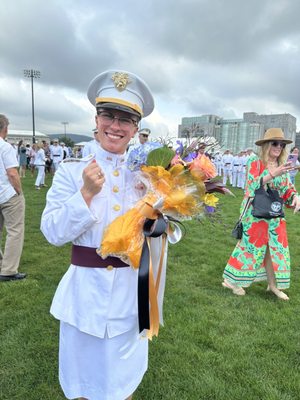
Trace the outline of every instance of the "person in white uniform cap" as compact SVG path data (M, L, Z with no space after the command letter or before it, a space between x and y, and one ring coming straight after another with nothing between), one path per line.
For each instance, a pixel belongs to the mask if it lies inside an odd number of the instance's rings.
M82 157L85 157L89 155L94 153L96 154L101 146L100 147L100 142L98 138L98 129L96 128L93 129L94 139L86 143L83 148L82 153Z
M138 135L139 141L135 145L131 145L127 151L127 159L129 163L133 161L136 156L136 150L139 149L142 151L149 152L154 149L151 147L151 143L149 146L149 136L151 132L151 130L147 128L143 128L138 131Z
M57 170L59 165L64 158L64 155L62 147L59 144L59 140L54 138L53 145L50 145L50 158L52 161L52 165L51 165L53 175Z
M147 141L148 143L150 132L151 134L151 130L148 128L143 128L141 129L140 129L138 133L139 135L139 141L141 145L145 144Z
M233 157L229 150L226 150L223 155L222 157L223 171L223 185L226 186L228 177L229 179L230 185L232 182L232 174L231 176L232 169L232 165Z
M100 146L97 154L76 160L69 159L62 162L54 177L53 183L47 195L47 203L42 216L41 229L48 241L53 244L59 246L69 242L73 242L71 265L59 284L52 303L51 312L60 322L59 377L65 396L69 399L78 398L92 400L122 400L129 399L140 383L147 369L148 359L148 339L140 336L138 326L137 289L138 271L129 266L116 257L102 258L95 252L102 239L104 229L117 217L123 214L134 205L141 196L135 181L135 174L128 170L124 155L129 141L137 132L140 119L150 114L155 106L149 87L137 76L125 71L107 71L97 76L90 84L87 97L96 108L96 124Z

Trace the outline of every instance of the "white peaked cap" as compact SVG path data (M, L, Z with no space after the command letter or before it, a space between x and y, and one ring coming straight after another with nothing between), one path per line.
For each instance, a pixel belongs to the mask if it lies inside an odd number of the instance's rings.
M100 74L93 79L89 85L87 95L90 102L98 108L112 108L131 113L140 117L145 117L151 114L154 108L154 101L150 90L146 83L139 77L132 73L125 71L108 70Z

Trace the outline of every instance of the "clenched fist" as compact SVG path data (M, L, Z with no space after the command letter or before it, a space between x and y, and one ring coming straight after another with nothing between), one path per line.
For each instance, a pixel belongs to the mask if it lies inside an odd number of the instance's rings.
M82 195L88 206L89 206L93 197L100 192L102 188L105 181L105 177L103 172L100 167L94 159L83 171L82 178L83 176L83 185L81 189Z

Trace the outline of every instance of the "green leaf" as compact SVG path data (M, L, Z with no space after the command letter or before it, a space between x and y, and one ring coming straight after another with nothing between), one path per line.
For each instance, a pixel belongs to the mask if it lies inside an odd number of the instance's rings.
M175 151L167 147L162 147L153 150L148 154L147 161L147 166L161 166L165 168L167 168L175 155Z

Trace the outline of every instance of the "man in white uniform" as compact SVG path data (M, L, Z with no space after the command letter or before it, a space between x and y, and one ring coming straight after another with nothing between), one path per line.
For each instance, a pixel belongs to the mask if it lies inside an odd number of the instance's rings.
M223 171L223 185L226 186L227 182L227 180L228 178L231 185L232 181L232 167L233 157L229 150L226 150L222 157Z
M62 147L59 144L58 139L54 139L53 144L54 145L50 145L50 157L52 161L51 168L52 168L52 172L54 175L57 170L59 165L64 158L64 155Z
M149 143L149 136L151 132L150 129L146 128L144 128L140 130L139 129L138 134L139 142L135 144L130 146L128 150L127 155L128 158L132 156L129 155L134 151L135 153L137 149L141 148L141 152L143 147L143 146L148 143ZM151 149L151 147L148 148Z
M64 142L60 142L60 145L62 149L63 153L63 159L68 158L70 157L69 150L67 146L66 146Z
M69 242L73 242L71 265L58 286L50 311L60 322L59 378L65 395L68 399L78 398L92 400L121 400L130 399L142 379L148 365L148 339L139 336L138 321L137 294L138 271L129 266L116 257L102 258L95 252L102 240L104 230L108 224L131 208L141 196L134 174L127 168L124 155L129 142L137 132L140 119L150 114L154 107L152 95L147 85L136 75L126 72L106 71L95 78L91 83L88 90L88 96L91 103L96 106L97 114L95 118L100 144L98 153L81 159L63 161L54 178L53 183L47 195L47 204L42 216L41 229L50 243L59 246Z
M18 163L15 152L12 146L4 140L7 136L9 122L5 115L0 114L0 245L3 229L5 228L7 233L4 251L3 254L0 247L0 281L8 281L24 279L27 274L18 272L19 264L23 248L24 232L25 201L22 191L20 178L18 172Z
M246 172L247 162L249 158L247 151L242 151L241 154L241 171L239 177L238 187L242 188L243 189L245 188L246 178Z
M93 128L94 138L94 139L86 143L86 144L83 148L82 153L82 157L85 157L91 154L97 154L97 153L100 148L100 143L98 137L98 130L96 127L94 130Z
M237 155L233 156L232 167L232 187L236 187L238 186L237 183L238 173L240 165L240 159L239 154L235 154Z

